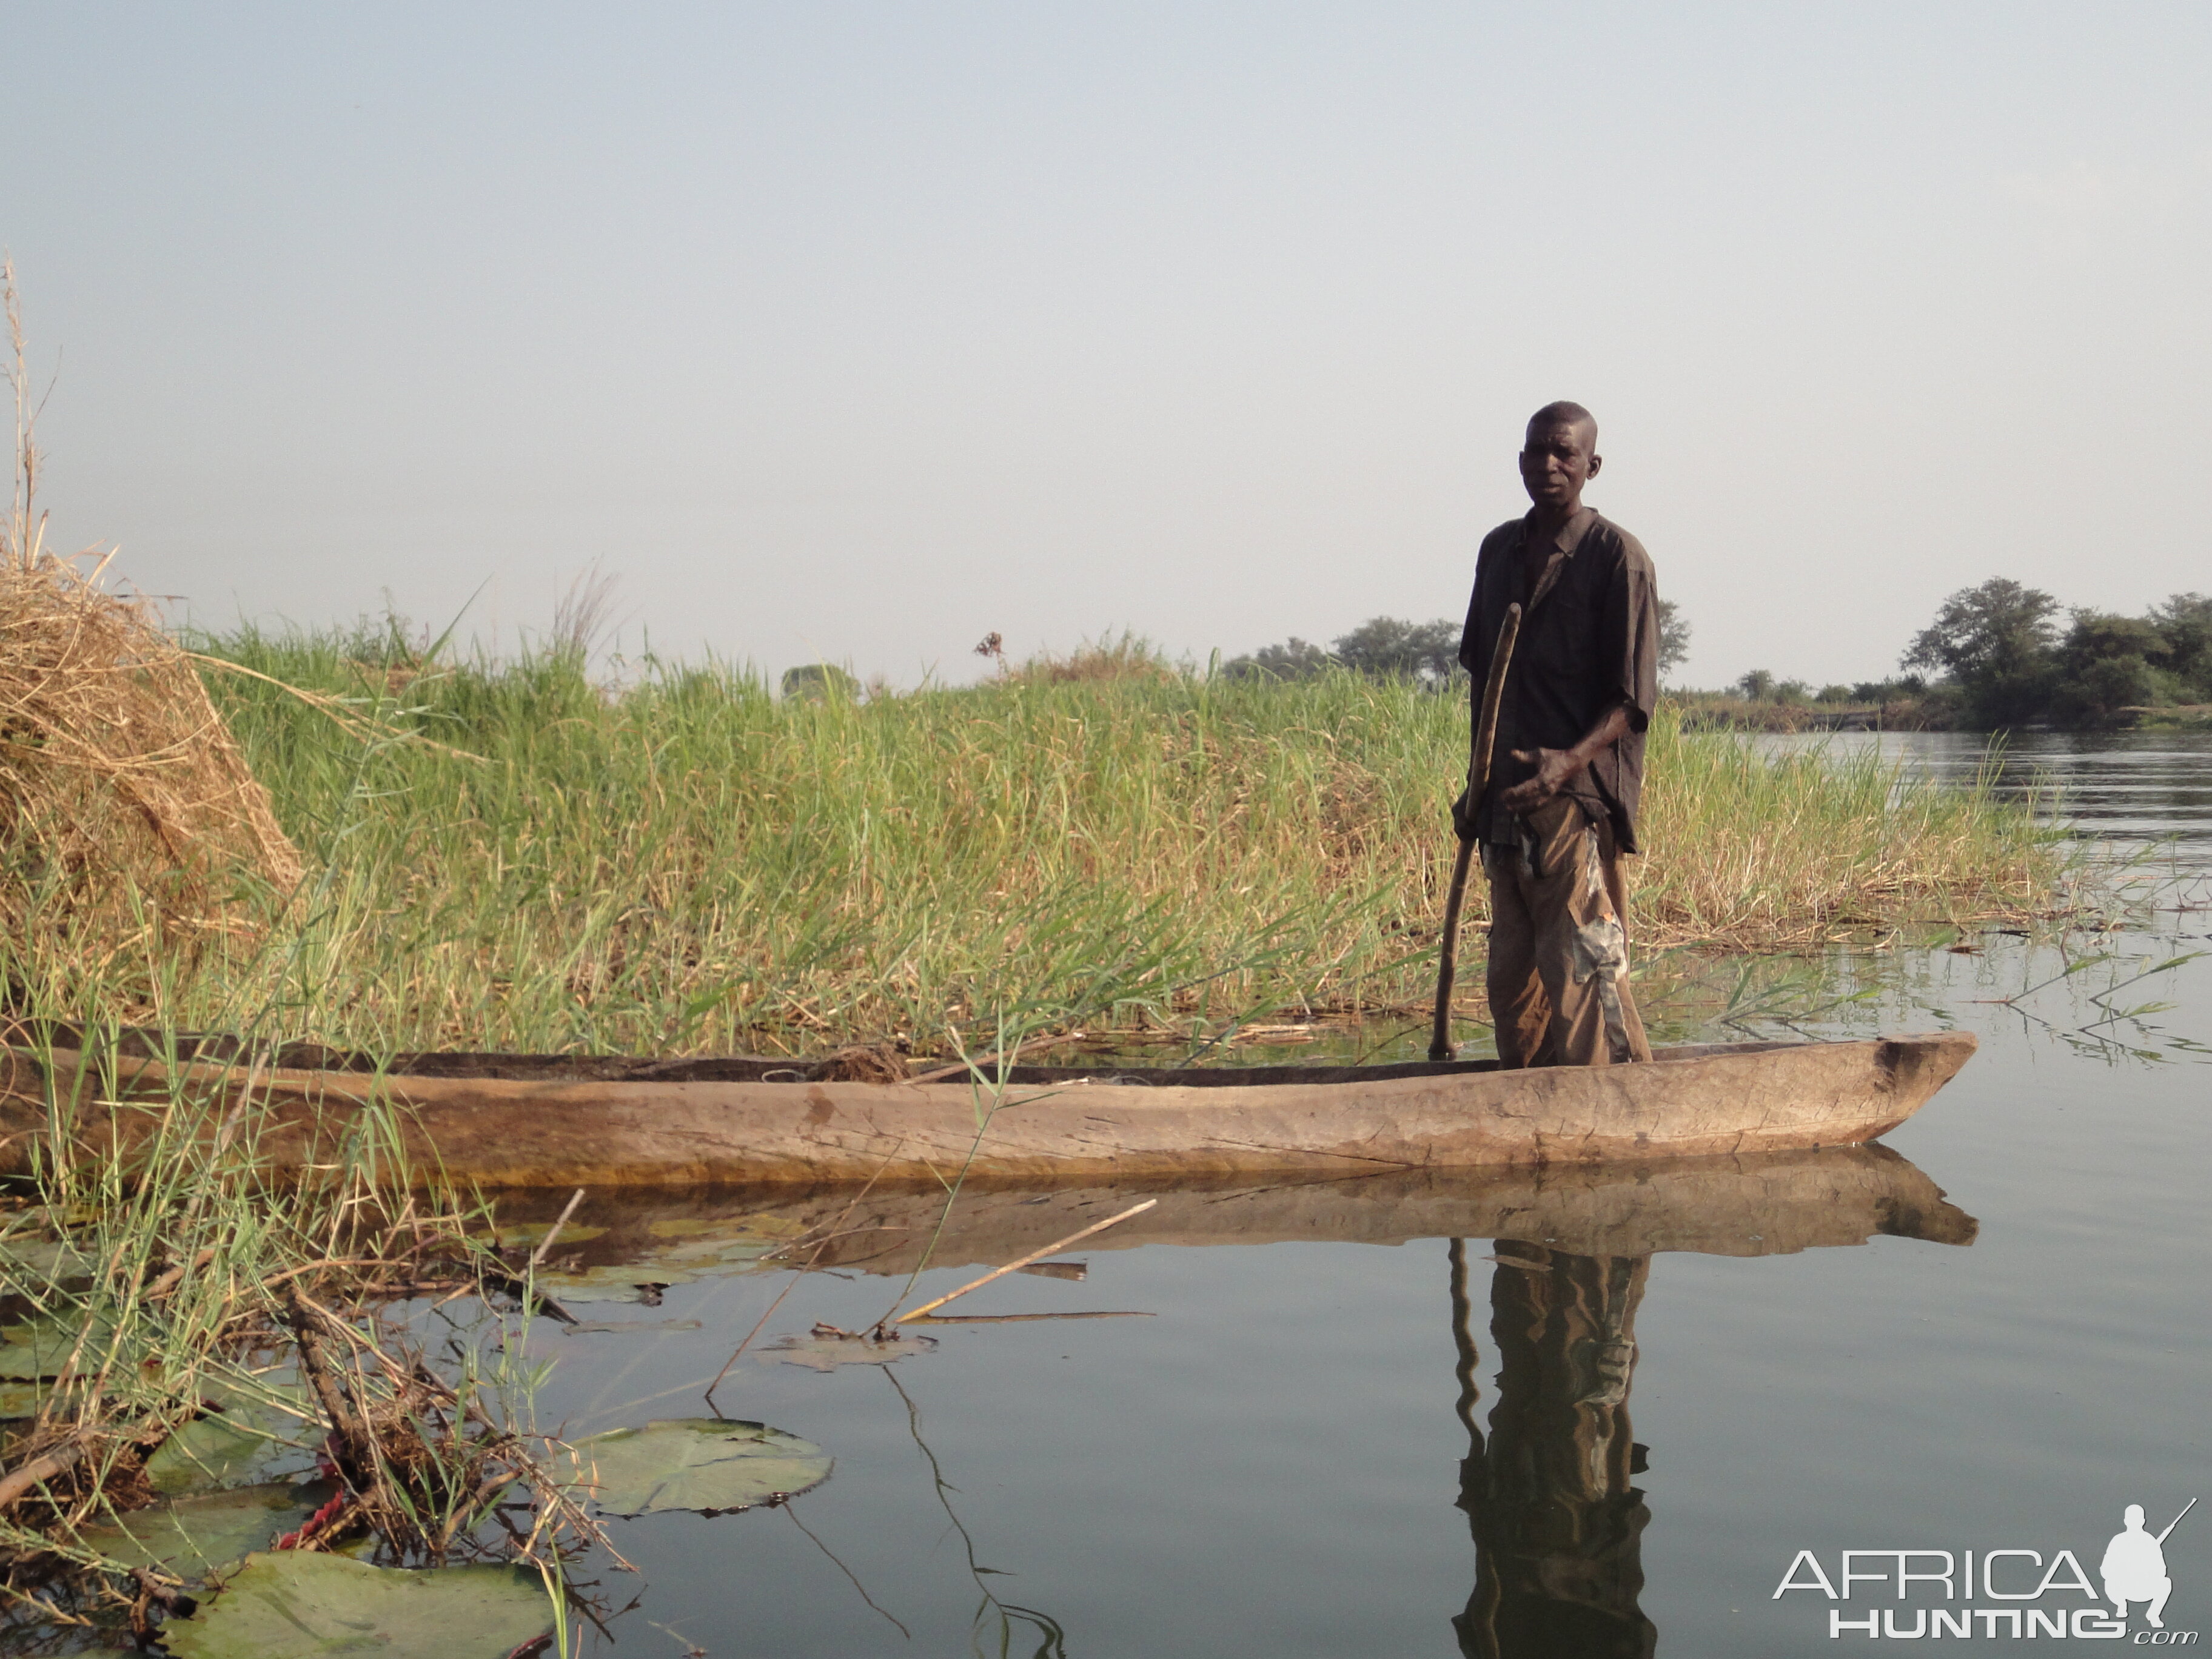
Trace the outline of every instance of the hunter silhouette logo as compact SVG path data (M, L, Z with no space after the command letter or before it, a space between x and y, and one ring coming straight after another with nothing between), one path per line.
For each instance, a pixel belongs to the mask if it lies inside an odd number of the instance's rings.
M1772 1595L1778 1601L1794 1592L1811 1592L1826 1601L1829 1638L2021 1639L2042 1637L2127 1641L2138 1647L2196 1646L2199 1632L2168 1630L2164 1615L2174 1586L2164 1553L2165 1543L2199 1501L2192 1497L2161 1531L2149 1532L2142 1504L2124 1505L2120 1532L2112 1534L2095 1568L2102 1595L2073 1548L1854 1548L1839 1551L1832 1576L1814 1551L1800 1549ZM2142 1609L2142 1626L2130 1632L2130 1608Z
M2118 1619L2126 1620L2130 1603L2139 1601L2149 1602L2144 1615L2147 1623L2154 1631L2164 1629L2162 1613L2172 1587L2163 1557L2163 1543L2197 1501L2192 1497L2179 1516L2155 1536L2144 1531L2144 1511L2141 1504L2128 1504L2124 1513L2124 1530L2112 1538L2103 1556L2100 1571L2106 1598L2112 1602Z

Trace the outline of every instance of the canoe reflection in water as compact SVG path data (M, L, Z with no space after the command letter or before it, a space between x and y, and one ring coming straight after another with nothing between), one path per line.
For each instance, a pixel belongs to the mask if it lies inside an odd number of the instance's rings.
M1475 1586L1464 1610L1451 1620L1462 1653L1474 1659L1641 1659L1656 1652L1657 1630L1638 1604L1644 1583L1639 1548L1650 1511L1633 1478L1644 1471L1647 1449L1634 1441L1628 1406L1637 1355L1634 1320L1650 1272L1650 1254L1580 1254L1542 1243L1500 1238L1492 1258L1490 1334L1498 1369L1486 1438L1477 1420L1479 1351L1472 1328L1468 1241L1455 1237L1449 1245L1450 1295L1457 1356L1458 1414L1469 1438L1457 1504L1468 1515L1476 1549ZM1764 1230L1784 1249L1859 1242L1875 1231L1960 1245L1972 1241L1974 1222L1940 1199L1843 1206L1811 1231L1786 1211L1821 1201L1821 1179L1802 1184ZM1670 1248L1741 1255L1750 1237L1735 1226L1702 1238L1692 1218L1680 1216ZM1901 1158L1855 1168L1880 1170L1897 1191L1926 1180ZM1833 1154L1796 1170L1800 1176L1838 1167Z
M1469 1437L1457 1498L1470 1522L1476 1552L1474 1591L1453 1623L1462 1653L1506 1659L1604 1659L1653 1653L1657 1632L1641 1610L1640 1539L1650 1514L1634 1480L1644 1464L1628 1419L1638 1308L1655 1253L1758 1256L1860 1244L1878 1235L1966 1245L1978 1228L1924 1173L1887 1146L1863 1146L1638 1164L1408 1171L1349 1180L1149 1182L969 1187L948 1212L942 1189L708 1189L608 1206L601 1231L564 1271L540 1275L540 1285L683 1277L684 1264L783 1260L880 1275L1002 1265L1152 1197L1155 1205L1085 1244L1096 1255L1150 1245L1224 1246L1294 1241L1394 1245L1448 1239L1460 1418ZM1484 1261L1492 1265L1490 1338L1498 1376L1486 1433L1477 1422L1479 1352L1468 1281ZM551 1218L560 1195L530 1191L501 1201L501 1217Z

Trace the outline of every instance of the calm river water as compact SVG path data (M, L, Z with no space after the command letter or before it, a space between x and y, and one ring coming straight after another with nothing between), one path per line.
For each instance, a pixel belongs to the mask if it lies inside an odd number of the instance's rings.
M1981 1054L1881 1156L1505 1197L1476 1184L1189 1195L1150 1243L1109 1233L1070 1254L1089 1263L1082 1280L1015 1274L961 1304L977 1315L1137 1310L1150 1316L939 1326L927 1352L823 1370L781 1361L764 1345L823 1321L853 1328L882 1316L902 1283L859 1261L800 1280L717 1395L721 1410L814 1440L837 1460L830 1480L784 1507L612 1522L638 1577L596 1565L600 1593L620 1613L586 1650L665 1656L1029 1654L1110 1656L1737 1655L1770 1659L1873 1639L2017 1640L2097 1638L2094 1581L2126 1504L2141 1504L2154 1534L2212 1487L2212 957L2123 982L2211 941L2212 738L2021 739L2005 757L2007 787L2057 784L2062 814L2127 853L2163 836L2141 928L2045 947L1999 933L1875 963L1882 1006L1854 1023L1973 1030ZM698 1392L791 1276L732 1271L783 1218L732 1231L705 1206L658 1224L680 1252L659 1307L587 1304L592 1322L696 1322L697 1328L546 1333L543 1421L575 1431L704 1413ZM978 1207L915 1291L930 1296L1103 1213L1112 1194ZM2212 1631L2212 1501L2166 1537L2167 1632ZM1980 763L1973 739L1875 738L1914 764L1955 775ZM1509 1198L1524 1214L1508 1240L1487 1232ZM2140 1600L2118 1641L2152 1645Z

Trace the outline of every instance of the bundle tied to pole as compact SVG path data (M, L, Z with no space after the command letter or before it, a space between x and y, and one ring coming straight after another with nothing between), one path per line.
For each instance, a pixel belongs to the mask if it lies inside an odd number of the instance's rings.
M299 881L302 865L187 654L169 635L145 601L106 592L99 585L106 559L88 569L43 551L33 538L11 536L0 560L0 923L22 945L64 944L107 957L137 945L192 951L214 934L246 932L269 898L286 895Z

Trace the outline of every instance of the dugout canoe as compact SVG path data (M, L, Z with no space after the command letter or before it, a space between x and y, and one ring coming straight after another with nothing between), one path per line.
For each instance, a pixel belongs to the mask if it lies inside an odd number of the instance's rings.
M246 1092L259 1154L273 1170L311 1175L373 1147L402 1154L410 1171L507 1188L878 1181L933 1183L964 1167L981 1182L1372 1173L1412 1170L1621 1164L1863 1145L1902 1123L1959 1071L1978 1046L1969 1033L1942 1032L1830 1042L1707 1045L1662 1050L1648 1065L1502 1072L1493 1061L1186 1069L1017 1066L989 1089L971 1080L863 1082L817 1079L790 1060L739 1058L663 1060L472 1054L398 1055L380 1068L363 1057L295 1047L255 1067L214 1038L166 1051L112 1054L95 1067L76 1048L14 1045L0 1088L0 1170L27 1169L40 1144L130 1158L184 1112L210 1135Z

